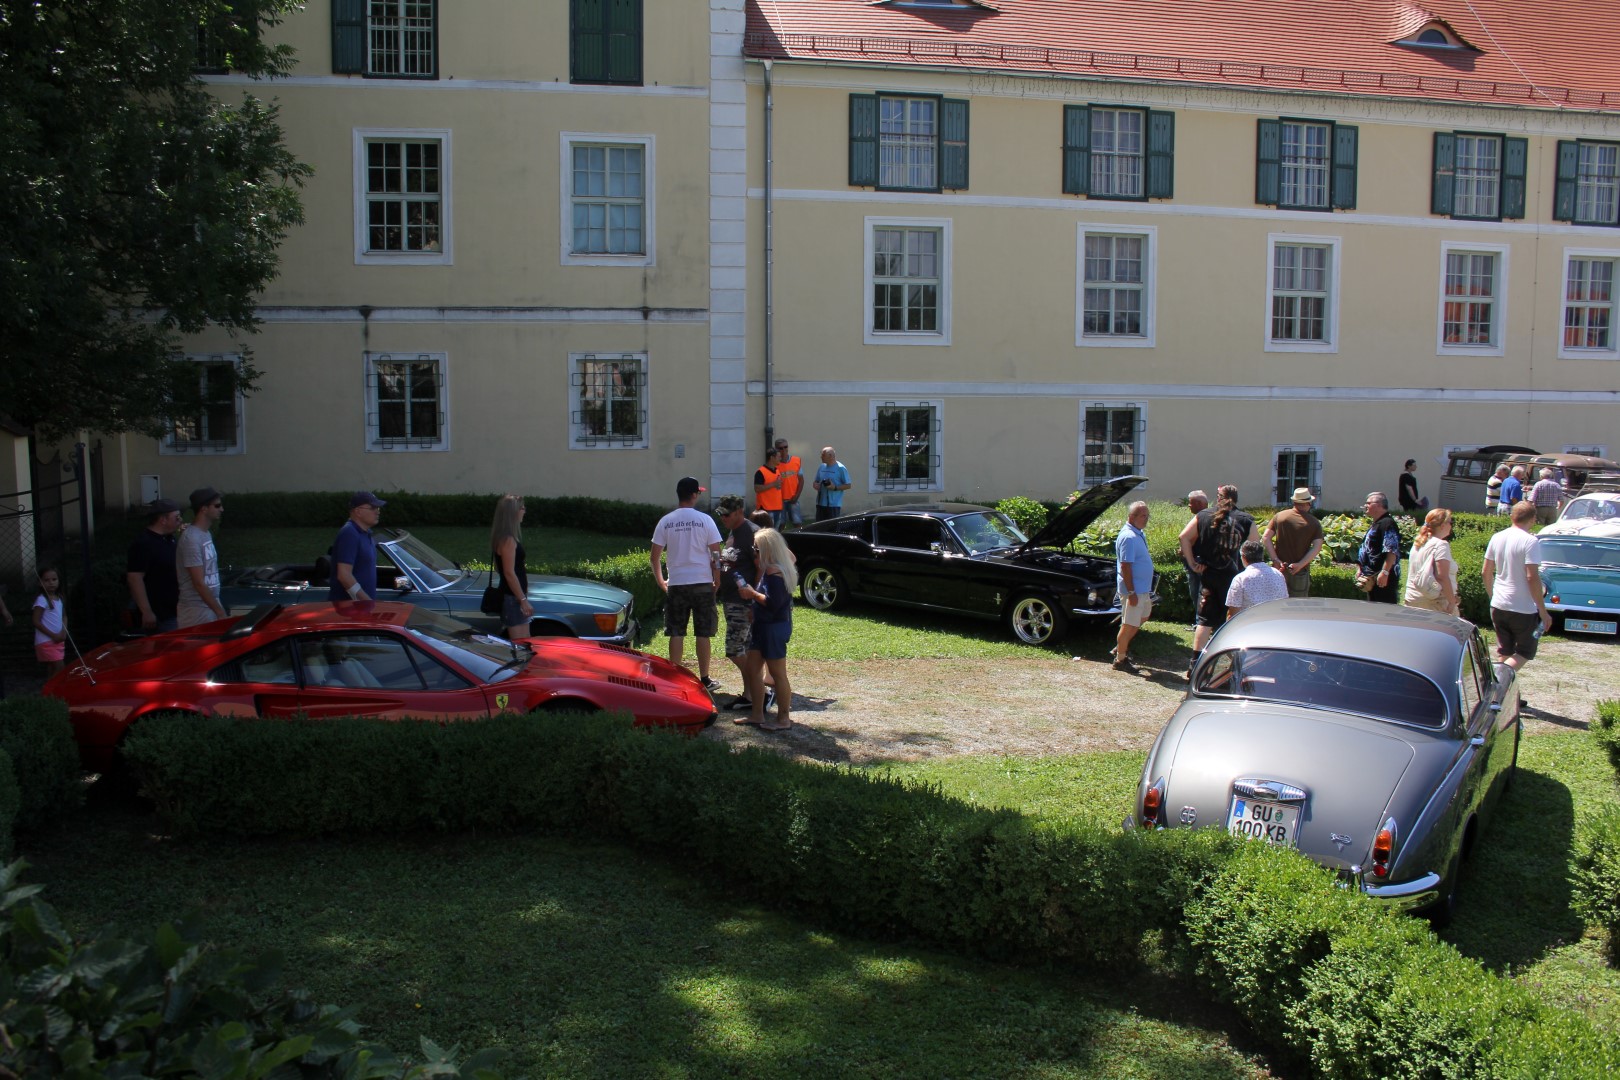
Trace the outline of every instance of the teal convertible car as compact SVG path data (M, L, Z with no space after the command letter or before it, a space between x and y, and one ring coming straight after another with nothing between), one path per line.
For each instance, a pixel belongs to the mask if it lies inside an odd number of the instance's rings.
M479 611L487 575L466 570L408 532L380 527L376 531L378 600L408 602L452 617L488 633L502 634L499 619ZM632 593L615 586L585 579L546 575L529 575L527 593L533 609L531 633L539 637L561 636L633 646L638 632ZM232 611L240 613L268 603L287 605L328 600L331 567L325 555L306 563L273 564L222 575L221 601Z
M1544 531L1539 537L1541 556L1541 574L1546 593L1546 608L1560 617L1564 632L1615 635L1620 626L1620 537L1589 533L1554 535Z

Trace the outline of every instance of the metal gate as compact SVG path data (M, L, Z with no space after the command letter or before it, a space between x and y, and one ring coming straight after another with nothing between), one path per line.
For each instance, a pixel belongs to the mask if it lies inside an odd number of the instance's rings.
M45 461L30 453L32 489L0 495L0 598L12 616L13 625L7 629L0 621L0 671L17 676L10 689L28 688L37 684L38 665L34 659L31 608L38 589L38 574L44 566L57 568L67 591L68 583L78 579L70 591L69 626L88 631L94 624L93 578L91 572L93 546L89 528L89 493L87 489L86 446L77 444L65 462L59 450ZM70 542L65 525L68 513L78 513L81 533ZM88 646L88 634L80 646ZM73 569L63 564L72 559Z

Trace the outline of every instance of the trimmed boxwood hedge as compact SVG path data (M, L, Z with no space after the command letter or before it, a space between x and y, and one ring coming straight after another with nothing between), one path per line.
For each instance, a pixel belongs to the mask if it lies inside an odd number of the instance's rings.
M82 804L82 769L66 703L56 698L29 696L0 699L0 748L10 760L20 798L15 817L17 829L28 830L46 826Z
M1272 1047L1324 1077L1585 1076L1620 1070L1620 1041L1576 1014L1553 1009L1441 943L1421 920L1399 916L1338 885L1331 875L1297 854L1233 840L1212 829L1128 833L972 806L926 785L794 762L770 753L631 728L628 716L507 716L474 724L362 720L239 721L157 716L144 721L127 746L164 816L177 828L247 835L365 830L503 828L611 836L671 854L815 918L865 931L898 934L994 956L1034 957L1111 970L1137 961L1145 948L1165 949L1208 996L1230 1003Z

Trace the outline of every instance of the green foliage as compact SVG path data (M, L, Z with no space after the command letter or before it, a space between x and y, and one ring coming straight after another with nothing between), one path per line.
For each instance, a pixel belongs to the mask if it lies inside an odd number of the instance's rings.
M649 541L655 525L671 507L584 497L525 497L527 526L556 526L614 535L634 536ZM304 526L337 528L348 516L351 491L333 492L230 492L226 528L254 528ZM499 494L428 494L400 491L377 491L387 503L383 524L407 529L422 526L489 526Z
M1610 805L1588 814L1581 820L1576 833L1571 871L1572 908L1587 924L1606 929L1611 957L1620 961L1620 806Z
M1591 736L1607 756L1610 763L1620 775L1620 701L1606 700L1597 703L1595 715L1590 727Z
M8 858L12 855L14 835L21 799L21 794L13 762L4 749L0 747L0 858Z
M203 402L197 367L178 357L179 338L214 324L234 334L254 330L256 297L275 276L278 245L303 218L297 190L312 172L284 149L276 108L244 90L236 101L212 94L195 75L199 25L210 29L224 61L243 74L271 76L291 71L291 50L266 43L261 31L297 6L290 0L90 0L72 5L2 1L0 13L0 183L10 195L0 215L7 256L0 260L0 289L9 300L0 316L0 397L12 418L53 438L81 429L161 435L169 417L195 414ZM245 358L236 379L250 390L258 374Z
M1022 496L1014 496L1002 500L995 504L995 509L1011 518L1026 536L1032 536L1045 526L1049 518L1049 512L1046 506L1039 502Z
M0 1068L9 1076L137 1077L182 1075L233 1080L265 1077L398 1078L405 1080L460 1077L495 1080L499 1052L485 1050L460 1061L459 1047L445 1052L424 1038L421 1064L405 1064L382 1047L362 1041L351 1011L312 1004L302 992L275 990L280 961L211 946L186 925L163 925L141 941L104 935L78 941L65 930L53 909L37 897L41 887L20 885L21 861L0 870L0 1032Z
M81 766L66 703L53 697L12 697L0 700L0 750L7 754L15 771L21 801L15 814L18 829L36 829L54 822L82 803Z

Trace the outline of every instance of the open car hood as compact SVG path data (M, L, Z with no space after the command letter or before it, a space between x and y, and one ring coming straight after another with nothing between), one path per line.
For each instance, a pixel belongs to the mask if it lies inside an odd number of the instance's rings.
M1117 478L1097 484L1080 493L1073 502L1054 513L1043 528L1030 537L1020 550L1025 551L1043 547L1061 548L1069 544L1086 528L1134 488L1147 481L1146 477L1133 475Z

